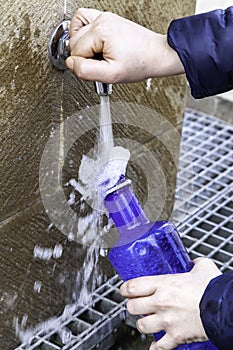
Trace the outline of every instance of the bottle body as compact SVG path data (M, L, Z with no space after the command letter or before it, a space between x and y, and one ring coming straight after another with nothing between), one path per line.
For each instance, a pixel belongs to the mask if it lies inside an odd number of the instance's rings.
M150 229L140 237L135 240L124 245L117 245L111 249L108 256L110 261L120 276L125 281L137 277L153 275L169 274L187 272L191 270L193 266L193 263L183 245L174 225L170 222L162 221L154 223Z
M122 245L117 245L111 249L108 256L111 263L123 281L143 276L180 273L191 271L193 263L184 247L182 242L174 225L170 222L163 221L154 223L150 230L135 241ZM211 342L207 341L208 342L200 342L189 344L184 344L177 347L176 350L216 350L216 348ZM156 340L159 340L164 334L164 332L160 332L154 335Z
M120 234L119 239L109 252L109 259L112 265L123 281L143 276L180 273L187 272L192 269L193 263L188 254L174 225L170 222L165 221L157 222L151 222L146 218L140 205L129 187L122 189L117 193L107 196L105 200L105 205ZM218 350L210 341L202 342L180 345L175 350ZM164 332L160 332L154 335L156 340L160 339L164 334Z

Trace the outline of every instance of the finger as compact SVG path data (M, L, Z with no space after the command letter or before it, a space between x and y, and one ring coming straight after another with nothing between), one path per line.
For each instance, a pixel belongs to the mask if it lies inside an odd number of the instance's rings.
M193 258L193 263L196 264L199 262L200 262L206 259L207 258L202 257L198 257L194 259Z
M93 58L93 53L92 46L90 46L92 44L93 40L92 34L89 33L91 24L89 24L79 29L79 31L75 31L73 35L72 34L69 41L69 45L71 52L72 56L84 56L83 50L85 50L85 58L87 54L87 51L92 53L91 54ZM89 47L88 46L89 43Z
M167 278L171 278L171 275L163 275L159 276L151 276L141 277L127 281L127 282L123 283L120 289L121 294L125 297L131 298L134 297L147 296L152 295Z
M81 30L74 35L70 40L71 55L74 56L79 56L87 58L91 58L93 57L95 53L102 53L104 49L104 42L101 36L94 31L88 28L92 25L88 25L85 27L81 28Z
M69 30L69 34L71 38L75 33L88 24L88 22L84 19L82 17L78 17L74 16L71 21L70 23Z
M177 346L181 344L173 339L170 335L166 333L156 344L153 348L149 350L172 350L177 347Z
M127 305L127 309L130 314L135 315L142 315L151 314L156 312L156 309L154 304L153 299L150 295L149 297L143 297L135 298L128 300Z
M74 16L71 21L70 23L69 30L69 34L72 39L72 37L73 35L89 24L89 22L85 20L85 19L80 16Z
M118 82L116 79L116 75L115 73L116 69L114 69L114 62L110 64L106 61L105 60L87 59L82 57L70 56L66 61L67 67L73 70L80 79L91 81L100 81L104 83L114 83Z
M86 25L94 21L102 12L98 10L93 9L81 8L77 10L76 10L75 14L70 24L70 36L71 36L81 28Z
M89 23L93 22L99 15L103 13L102 11L94 9L86 8L80 8L76 10L75 15L76 16L77 16L84 19Z
M160 322L159 318L156 314L152 314L139 319L138 321L137 319L137 327L140 332L145 334L156 333L162 331L163 329L162 323Z

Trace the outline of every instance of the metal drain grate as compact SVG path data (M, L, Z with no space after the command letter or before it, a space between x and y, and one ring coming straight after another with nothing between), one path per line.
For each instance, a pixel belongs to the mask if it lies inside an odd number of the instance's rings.
M83 307L77 305L76 310L70 313L68 317L65 318L62 316L56 320L56 329L52 321L46 329L46 333L44 330L38 332L33 338L30 345L22 345L14 350L69 350L86 349L93 350L91 349L105 350L116 342L116 332L122 321L125 317L124 300L119 292L119 287L122 282L118 276L116 275L95 291L92 296L90 304Z
M173 216L173 220L177 225L185 245L188 249L192 258L200 256L205 256L213 259L220 269L225 272L233 269L233 193L232 189L233 177L233 126L218 119L200 112L195 112L187 109L184 122L181 149L177 182L177 191Z
M184 122L178 176L177 181L177 189L173 219L176 224L186 246L189 250L192 258L199 256L207 256L213 259L223 272L233 270L233 204L232 199L233 191L231 187L233 180L233 126L211 116L187 109ZM62 315L56 322L56 327L47 327L46 331L38 331L31 340L31 345L23 344L15 350L95 350L107 350L115 343L118 328L124 319L128 325L133 326L134 322L125 312L124 301L119 292L121 281L118 276L115 276L94 292L91 303L83 307L76 305L65 319ZM64 336L68 337L67 341L63 341Z
M177 180L177 187L173 217L173 221L177 224L187 219L202 207L203 207L211 200L220 195L222 191L232 185L233 177L233 126L221 120L203 113L191 110L187 110L184 119L179 165Z
M220 269L225 272L233 269L233 200L232 202L233 194L233 190L230 189L225 191L216 199L210 202L205 208L200 210L182 224L178 226L178 230L183 237L183 241L186 247L190 252L191 259L192 258L200 256L205 256L213 259Z

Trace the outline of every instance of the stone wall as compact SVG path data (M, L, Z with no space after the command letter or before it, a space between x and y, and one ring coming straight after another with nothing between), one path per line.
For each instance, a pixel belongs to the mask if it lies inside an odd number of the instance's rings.
M65 3L61 0L50 2L43 0L10 0L1 2L0 18L2 31L0 38L0 63L1 71L0 82L0 123L1 127L0 138L1 156L0 179L0 269L1 273L0 284L0 350L14 349L18 343L13 322L27 320L26 328L55 315L61 314L65 304L74 302L81 287L81 281L77 284L77 271L81 271L87 249L77 242L67 239L51 222L41 200L39 181L40 163L45 145L57 127L61 135L57 148L59 155L63 149L66 135L62 134L61 123L74 115L100 103L92 84L80 81L69 71L59 72L52 68L48 58L47 47L52 29L64 18L64 8L67 8L67 18L71 17L76 7L93 7L103 10L113 11L152 29L164 33L171 19L193 13L195 3L187 0L127 1L81 1L77 2L69 0ZM115 86L111 99L113 111L114 133L123 145L125 140L133 140L141 147L135 153L129 167L128 174L142 203L146 203L150 193L151 197L147 210L149 215L156 216L156 210L160 211L158 217L168 218L172 210L176 171L176 160L179 150L179 142L171 146L172 151L164 145L164 140L170 140L176 129L181 130L186 82L184 77L174 77L135 84ZM82 135L69 155L67 159L61 159L59 173L62 177L62 181L57 181L58 187L76 175L82 154L88 152L93 145L94 133L91 142L87 132L87 137ZM148 150L155 162L162 172L166 194L161 192L159 175L155 181L149 182L148 177L155 171L151 163L145 172L146 162L145 155ZM60 259L55 253L51 259L39 259L35 255L35 246L55 250L58 245L63 247L63 253ZM127 113L136 113L145 124L145 128L131 124L124 128L124 120L127 121ZM108 275L112 272L105 257L99 263L103 272ZM149 129L159 115L160 121L157 133ZM115 122L119 110L126 118ZM164 202L161 211L158 203L161 197ZM64 187L69 197L69 188ZM163 134L162 140L158 135Z

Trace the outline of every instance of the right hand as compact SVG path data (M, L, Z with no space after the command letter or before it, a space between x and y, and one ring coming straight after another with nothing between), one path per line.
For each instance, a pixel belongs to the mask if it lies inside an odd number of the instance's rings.
M71 56L67 60L67 66L75 72L79 78L86 80L106 82L107 83L127 83L140 81L152 77L157 77L176 74L183 73L184 69L180 60L177 54L167 43L167 39L166 35L158 34L135 23L112 13L89 9L82 8L77 10L71 22L70 29L70 42ZM103 59L100 61L92 58L97 53L102 53Z
M164 330L166 333L160 340L151 344L150 350L172 350L181 344L193 342L200 342L208 340L201 320L199 307L202 296L210 281L221 274L221 272L214 263L214 262L206 258L198 258L194 260L194 268L189 272L183 273L141 277L125 282L121 287L121 294L129 299L127 306L128 311L134 315L147 315L137 321L137 325L139 330L144 333L156 333Z

